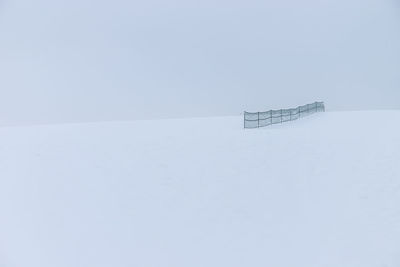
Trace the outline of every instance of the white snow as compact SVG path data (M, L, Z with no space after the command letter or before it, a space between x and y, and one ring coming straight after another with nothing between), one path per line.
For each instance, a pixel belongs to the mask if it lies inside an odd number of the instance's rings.
M0 267L108 267L112 266L149 267L266 267L395 267L400 265L400 111L370 111L366 112L327 112L282 125L252 130L243 130L241 117L210 118L32 126L0 128Z

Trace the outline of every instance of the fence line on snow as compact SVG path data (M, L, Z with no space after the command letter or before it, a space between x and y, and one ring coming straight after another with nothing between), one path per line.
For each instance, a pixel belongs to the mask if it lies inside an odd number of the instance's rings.
M290 109L271 110L263 112L244 112L244 128L255 128L264 127L269 125L276 124L296 120L300 118L304 117L317 112L324 112L325 110L324 102L313 102L315 103L305 105Z

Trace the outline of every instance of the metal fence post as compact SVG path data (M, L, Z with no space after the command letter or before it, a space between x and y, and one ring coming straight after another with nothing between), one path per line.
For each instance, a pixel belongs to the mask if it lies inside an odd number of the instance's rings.
M261 112L257 112L258 118L257 123L258 121L258 128L260 127L259 124L260 124L259 121L260 123L259 117L259 113Z
M272 116L272 110L270 110L270 121L271 125L273 124L272 121L273 123Z

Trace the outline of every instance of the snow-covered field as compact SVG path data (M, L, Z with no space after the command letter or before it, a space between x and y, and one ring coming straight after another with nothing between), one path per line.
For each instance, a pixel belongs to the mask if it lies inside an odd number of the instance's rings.
M263 267L400 267L400 111L371 111L366 112L325 112L297 121L261 129L243 130L242 117L186 119L53 125L0 128L0 267Z

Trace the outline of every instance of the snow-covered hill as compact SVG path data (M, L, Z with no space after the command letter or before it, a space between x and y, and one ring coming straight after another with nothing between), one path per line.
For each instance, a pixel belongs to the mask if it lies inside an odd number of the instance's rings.
M328 112L285 124L254 130L242 130L242 117L141 121L0 128L0 267L109 267L113 266L158 267L266 267L397 267L400 263L400 111L376 111L372 112Z

